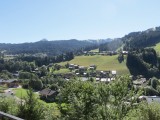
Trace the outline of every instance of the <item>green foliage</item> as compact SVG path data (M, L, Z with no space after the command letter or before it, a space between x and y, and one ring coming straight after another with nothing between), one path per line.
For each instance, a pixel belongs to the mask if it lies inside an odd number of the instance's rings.
M127 62L126 64L131 74L136 76L137 75L142 75L148 78L155 77L153 76L157 77L160 77L159 72L159 68L158 70L159 66L158 61L156 53L154 49L148 48L150 49L138 49L135 51L130 52L127 57Z
M120 64L121 63L124 61L124 55L120 52L118 56L118 60Z
M19 79L38 79L38 77L36 75L29 72L19 72Z
M5 85L1 86L0 84L0 93L4 93L4 89L5 90L9 88Z
M127 35L122 38L123 43L125 43L124 49L128 49L141 48L150 47L155 45L155 44L160 42L160 34L159 27L157 27L155 31L149 31L137 32L133 32Z
M151 79L151 85L155 90L157 87L157 86L159 83L158 79L156 79L155 77Z
M150 96L159 95L159 92L157 90L150 86L145 87L142 89L144 89L144 93L146 96Z
M56 84L52 84L49 88L52 90L58 90L59 88L60 87Z
M111 83L110 87L111 93L111 103L112 103L110 107L110 108L112 112L112 119L116 119L120 120L127 114L128 110L129 110L133 107L133 103L136 103L136 101L139 95L143 93L140 91L137 92L133 90L133 87L132 89L131 84L132 84L129 77L121 77L119 78L112 83Z
M44 118L44 114L43 107L38 101L33 92L30 88L27 92L27 95L25 99L23 100L21 100L21 104L19 104L18 109L18 115L19 117L24 119L27 120L40 120Z
M0 99L0 111L2 111L6 113L13 114L11 115L16 115L17 113L17 104L15 100L13 98L9 97L1 96Z
M13 78L13 75L9 72L6 70L2 70L2 72L0 74L0 78L6 80Z
M148 104L144 102L142 103L140 103L136 108L132 109L128 112L126 116L123 120L159 120L160 118L160 104L158 103L154 103Z
M27 89L19 88L15 88L17 89L13 89L15 96L22 99L26 97L27 95Z
M122 43L121 39L116 39L112 41L104 44L101 44L99 48L99 51L115 51L122 46L123 42Z
M142 92L136 92L132 89L131 84L129 77L122 77L118 78L114 81L108 84L91 82L89 81L83 81L73 80L69 81L65 84L63 90L62 88L59 97L60 103L65 102L67 105L65 112L64 111L62 106L59 108L63 110L62 113L65 116L67 116L66 119L79 120L83 119L84 120L92 120L97 119L108 120L112 119L119 120L123 119L127 113L132 107L132 104L135 103L138 97L141 93ZM125 103L129 101L129 104Z
M35 90L41 90L43 88L43 84L41 80L37 80L31 79L29 82L29 86Z

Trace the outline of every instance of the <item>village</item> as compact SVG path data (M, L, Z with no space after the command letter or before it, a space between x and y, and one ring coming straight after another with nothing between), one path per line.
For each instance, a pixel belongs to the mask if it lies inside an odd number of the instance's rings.
M54 78L62 78L63 80L68 81L71 79L76 79L74 78L84 81L90 80L89 81L101 82L105 84L107 84L112 81L119 77L119 75L117 75L117 70L105 71L96 70L97 66L95 65L91 65L87 67L78 65L76 64L70 64L68 63L64 66L62 66L57 64L53 65L51 64L47 66L44 65L41 67L45 68L46 71L51 72L52 76L54 76ZM0 96L2 97L3 95L12 96L14 97L15 93L14 94L16 88L22 88L22 84L19 80L19 73L17 70L17 73L13 73L13 77L14 75L15 79L7 79L9 80L0 79ZM45 88L39 91L35 91L40 97L41 99L46 101L47 102L55 102L57 96L59 92L59 90L52 90L49 88ZM129 76L133 83L134 88L137 88L147 86L148 82L148 80L141 75L139 76ZM144 96L144 95L139 97L139 100L145 100L149 103L153 102L154 101L160 102L160 97L158 96ZM64 68L65 67L70 72L66 73L55 73L54 75L53 68L55 69L55 68L59 70ZM35 74L36 74L40 73L40 69L38 68L31 72ZM4 91L3 88L5 85L6 89Z

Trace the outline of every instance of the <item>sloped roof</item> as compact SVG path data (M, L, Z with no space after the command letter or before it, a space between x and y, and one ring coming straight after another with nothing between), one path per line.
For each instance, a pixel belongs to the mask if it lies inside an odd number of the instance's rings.
M6 80L0 79L1 84L2 82L5 83L3 82L7 83L11 83L16 81L18 81L14 79Z
M47 89L43 89L42 91L38 92L42 95L50 96L58 92L53 90L52 90L48 88L45 88Z

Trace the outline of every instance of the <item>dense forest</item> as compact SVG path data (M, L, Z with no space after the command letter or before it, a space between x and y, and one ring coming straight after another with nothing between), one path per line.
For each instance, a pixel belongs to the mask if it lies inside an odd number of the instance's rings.
M121 47L123 47L123 50L128 50L132 49L131 50L139 48L143 48L147 47L156 46L154 45L160 42L160 27L155 27L157 28L152 28L144 31L136 32L132 32L127 35L124 36L124 37L117 39L114 40L108 43L103 44L99 46L100 51L115 51Z
M48 55L53 55L51 56L59 55L63 53L70 52L76 52L80 50L80 49L85 50L96 49L98 46L99 42L94 41L90 41L84 40L85 41L80 41L73 39L75 40L66 40L52 41L42 40L37 42L31 43L13 44L0 44L0 51L4 51L4 49L7 53L8 54L35 54L42 53ZM109 41L107 40L103 40L102 43L107 42Z
M149 29L145 31L139 32L134 32L127 35L122 38L122 40L125 45L124 44L124 49L127 50L137 48L142 48L154 46L155 44L160 42L160 27L156 27L156 28Z
M138 75L143 75L148 78L154 77L154 76L159 78L160 77L159 73L160 71L159 69L160 61L159 61L155 50L151 48L147 48L149 49L138 49L134 51L130 51L127 57L127 66L129 69L131 74L135 76Z

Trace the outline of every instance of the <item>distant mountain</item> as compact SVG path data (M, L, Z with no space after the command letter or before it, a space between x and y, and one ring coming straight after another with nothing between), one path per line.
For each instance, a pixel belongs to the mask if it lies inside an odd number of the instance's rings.
M144 31L134 32L132 32L127 35L121 38L111 39L101 39L95 40L91 39L87 40L75 40L77 39L66 40L48 41L47 39L43 39L37 42L31 43L12 44L8 44L0 43L0 51L4 51L4 50L9 54L34 54L41 53L49 55L57 55L68 52L76 52L80 50L83 51L81 50L90 51L88 50L99 48L100 51L115 51L119 49L120 47L126 50L138 48L143 48L153 46L158 43L160 42L160 27L154 27L156 28L151 28Z
M100 45L99 48L100 51L117 51L119 47L120 48L121 47L123 43L121 39L122 38L117 38L115 39L114 39L111 41Z
M4 51L3 50L7 51L8 54L32 54L43 53L49 55L57 55L68 52L76 52L77 50L84 49L89 49L96 48L100 42L101 44L102 42L103 41L96 42L88 40L81 41L73 39L71 40L63 40L53 41L49 41L45 39L39 41L38 42L30 43L13 44L7 44L1 43L0 46L0 51Z
M92 40L93 39L86 40L86 41L100 45L101 44L107 43L112 41L114 39L107 38L109 39L104 39Z

